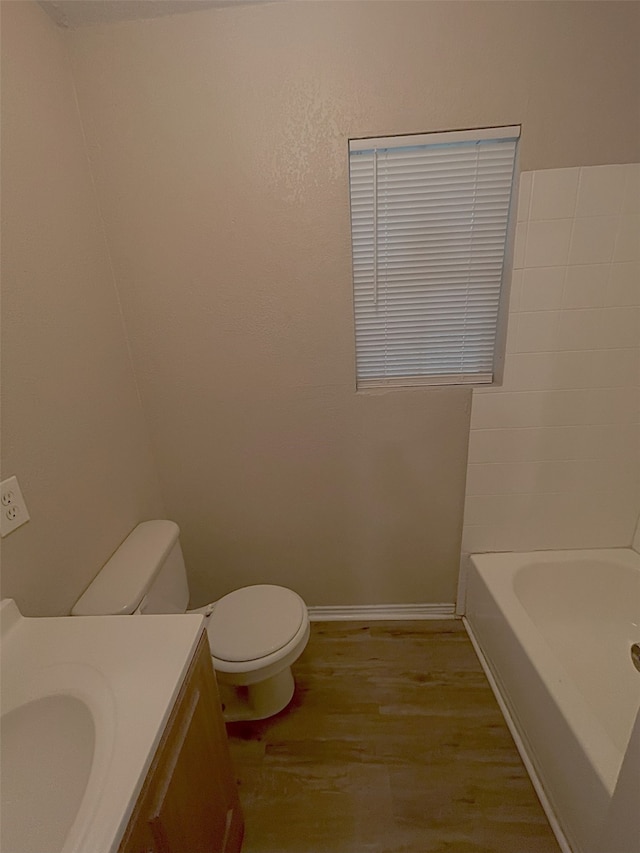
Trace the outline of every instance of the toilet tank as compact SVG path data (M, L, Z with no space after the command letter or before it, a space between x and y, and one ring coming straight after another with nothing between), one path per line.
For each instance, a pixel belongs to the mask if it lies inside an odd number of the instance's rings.
M143 522L134 529L113 554L72 609L72 615L80 616L95 615L126 615L136 613L183 613L186 609L189 598L185 567L179 540L179 526L171 521L158 520Z

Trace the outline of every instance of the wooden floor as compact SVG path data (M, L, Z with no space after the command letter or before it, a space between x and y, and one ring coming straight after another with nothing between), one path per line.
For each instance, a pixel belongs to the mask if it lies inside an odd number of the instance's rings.
M285 712L265 722L229 724L228 731L247 825L243 853L540 853L558 853L559 849L461 622L425 622L313 623L309 646L294 668L297 686L293 702Z

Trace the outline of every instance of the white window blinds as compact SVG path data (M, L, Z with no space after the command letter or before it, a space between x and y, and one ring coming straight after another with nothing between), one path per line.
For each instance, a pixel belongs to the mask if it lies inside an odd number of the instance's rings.
M375 385L488 383L493 380L497 329L516 148L520 127L350 141L350 184L357 371L358 388Z

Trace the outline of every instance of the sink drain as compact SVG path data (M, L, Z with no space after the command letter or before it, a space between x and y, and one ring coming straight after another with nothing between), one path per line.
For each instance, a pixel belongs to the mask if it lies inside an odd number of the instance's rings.
M631 647L630 651L633 664L640 673L640 643L634 643Z

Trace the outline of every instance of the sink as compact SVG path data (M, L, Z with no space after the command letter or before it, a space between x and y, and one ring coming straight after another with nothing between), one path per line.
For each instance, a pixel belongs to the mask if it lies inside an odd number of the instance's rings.
M96 735L93 715L85 702L72 696L63 694L46 696L23 704L1 716L0 772L2 847L12 853L57 853L62 850L85 793L93 762Z
M12 599L0 602L0 853L116 853L203 629L204 617L197 615L54 617L24 617Z

